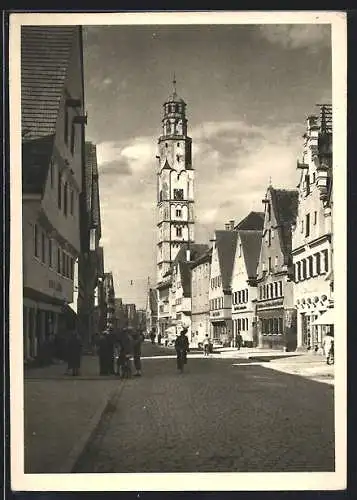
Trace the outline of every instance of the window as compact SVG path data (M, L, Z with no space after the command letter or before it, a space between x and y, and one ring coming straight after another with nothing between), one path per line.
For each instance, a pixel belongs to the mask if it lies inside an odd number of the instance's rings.
M35 257L39 257L38 246L38 227L36 223L34 226L34 253Z
M275 234L275 230L273 229L271 229L271 238L274 239Z
M283 334L283 319L284 318L280 317L278 319L278 334Z
M302 279L306 279L307 277L307 264L306 259L303 259L302 262Z
M184 198L184 196L183 189L174 189L174 199L177 200L183 200Z
M75 191L71 190L70 195L70 212L72 216L74 212L74 192Z
M269 201L267 204L267 211L268 217L268 221L271 221L271 205Z
M329 269L328 254L328 250L323 250L322 252L324 260L324 272L326 272L327 273Z
M262 291L262 286L260 286L259 289L259 299L261 300L263 296Z
M305 175L305 183L306 195L309 195L310 193L310 177L307 173L307 175Z
M316 264L316 273L318 276L321 272L321 258L320 253L316 253L318 254L315 254Z
M296 264L296 274L295 278L296 282L300 281L301 277L301 264L302 263L298 262Z
M314 222L313 222L315 226L317 223L317 211L314 211Z
M68 109L66 105L65 110L65 114L64 121L65 119L64 128L64 140L65 144L68 144L68 122L69 118L68 113Z
M65 182L64 187L64 201L63 205L64 211L64 215L67 216L68 208L68 184L69 183Z
M278 297L279 295L278 286L278 282L276 282L274 283L275 293L275 297Z
M178 147L180 147L180 143L178 141L177 146Z
M272 283L269 285L270 289L270 298L274 298L274 292L273 283Z
M311 256L308 257L309 277L313 277L314 276L313 261L313 257Z
M71 144L70 146L72 156L74 154L75 146L75 126L73 122L72 121L71 134Z
M64 251L62 251L62 275L65 276L66 276L67 272L67 266L66 255Z
M181 217L182 215L182 210L180 209L176 209L176 217Z
M271 246L271 231L269 228L268 233L268 246Z
M62 177L61 172L58 172L58 208L61 209L62 207Z
M275 256L275 265L274 263L276 269L278 266L278 256Z
M61 252L60 248L57 248L57 271L60 275L61 273Z
M305 236L308 237L310 234L310 214L306 214L305 220L306 222L305 232Z
M279 296L282 297L283 295L282 281L279 281Z
M316 179L315 171L314 173L313 171L312 178L312 184L314 184Z
M49 238L48 243L48 257L49 267L53 268L52 267L53 263L52 254L52 240L53 239Z
M271 257L269 257L268 260L268 271L271 272L272 270L272 266Z
M304 223L302 219L301 224L301 233L305 232L304 231Z
M182 229L181 227L177 227L176 230L176 236L178 237L182 237Z
M165 146L165 148L168 148L168 143L166 141Z
M53 160L51 160L50 165L50 180L51 188L53 188L54 176L54 165Z
M41 258L42 262L45 262L46 243L46 236L44 232L42 230L41 235Z

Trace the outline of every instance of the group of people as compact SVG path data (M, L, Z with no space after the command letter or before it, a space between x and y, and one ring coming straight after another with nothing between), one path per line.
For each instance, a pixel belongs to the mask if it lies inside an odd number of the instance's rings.
M100 375L117 375L123 378L129 378L132 374L131 360L133 360L135 371L134 376L141 376L141 346L144 339L143 333L132 328L128 327L123 329L117 333L110 330L105 330L96 341L97 350L99 359L99 367Z

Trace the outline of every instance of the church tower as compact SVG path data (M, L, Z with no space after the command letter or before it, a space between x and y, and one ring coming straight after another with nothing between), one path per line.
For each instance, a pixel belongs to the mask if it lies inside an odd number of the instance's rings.
M176 82L174 77L173 84L173 93L163 105L162 134L159 138L158 144L157 201L157 225L158 231L157 254L157 283L161 282L181 247L184 243L188 245L194 241L194 171L192 167L192 140L187 134L186 103L176 94Z

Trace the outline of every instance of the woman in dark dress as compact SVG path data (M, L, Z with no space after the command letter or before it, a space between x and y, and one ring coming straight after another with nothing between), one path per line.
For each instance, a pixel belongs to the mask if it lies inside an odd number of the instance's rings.
M67 345L67 350L68 370L72 370L72 376L78 376L80 367L82 346L80 337L74 329L70 335Z

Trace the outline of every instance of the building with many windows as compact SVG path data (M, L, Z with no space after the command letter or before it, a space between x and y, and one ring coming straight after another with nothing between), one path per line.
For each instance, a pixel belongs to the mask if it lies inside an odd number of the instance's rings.
M209 297L210 311L211 335L212 339L220 342L224 345L230 345L233 341L232 311L231 281L238 234L234 229L234 221L230 221L230 223L225 225L225 230L216 230L213 242L210 275Z
M210 307L209 296L210 274L212 254L212 249L209 250L192 262L190 266L191 272L191 299L192 303L191 308L191 330L194 337L194 343L198 345L204 339L207 334L210 338L211 333L210 324Z
M77 26L22 26L21 37L21 97L22 131L23 253L23 301L24 353L25 362L41 355L42 349L51 335L74 326L66 323L68 304L73 303L73 285L75 264L80 252L80 199L82 187L84 148L84 128L86 121L84 114L83 68L82 51L82 29Z
M333 307L332 240L332 129L331 106L321 106L320 116L313 115L308 117L306 133L304 135L304 146L302 160L297 162L297 168L300 173L298 188L299 192L299 205L297 219L292 238L292 252L295 276L294 298L297 311L297 341L298 347L307 349L321 347L324 335L332 327L334 320L331 311Z
M239 332L242 336L244 346L250 347L258 345L258 341L255 314L255 304L257 296L257 269L260 253L264 220L264 213L252 212L236 226L238 236L233 268L232 279L232 313L233 333L234 339ZM250 229L242 229L246 227Z
M296 310L294 306L293 291L293 267L291 254L292 238L292 228L296 221L298 205L298 190L276 189L269 185L263 202L265 207L265 215L260 255L257 271L257 283L258 289L256 307L257 324L260 347L295 350L296 346Z

